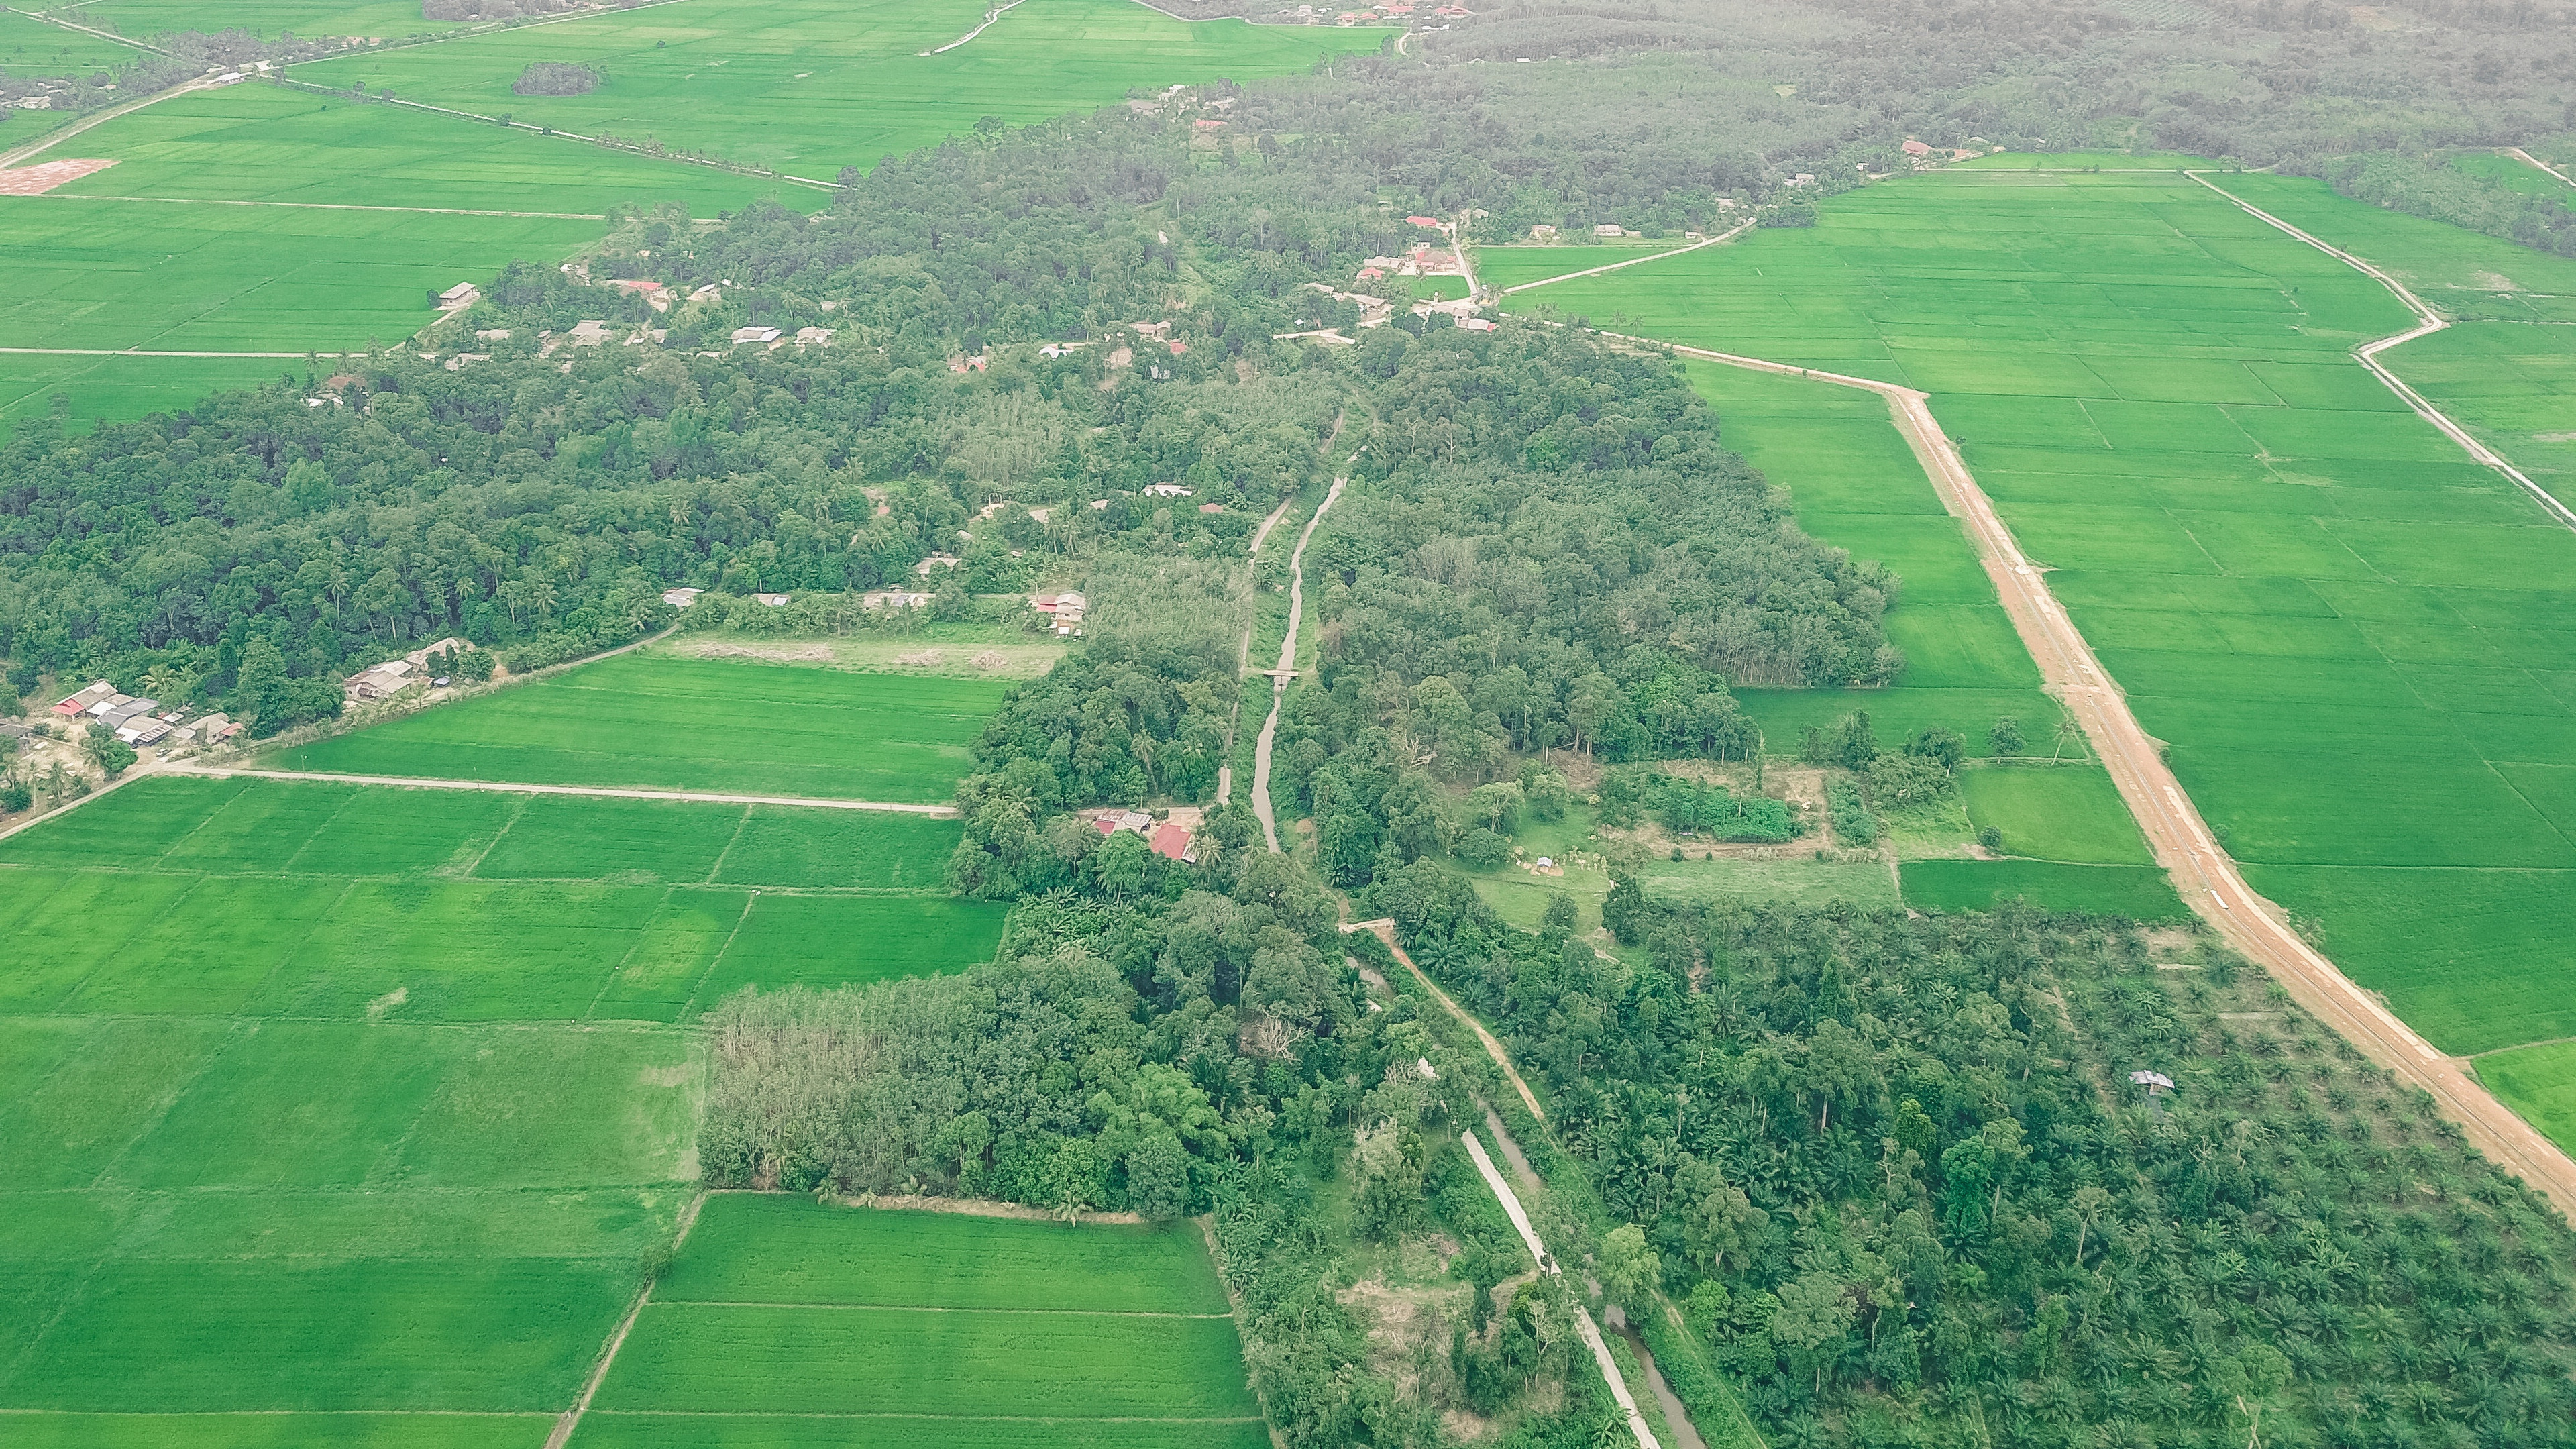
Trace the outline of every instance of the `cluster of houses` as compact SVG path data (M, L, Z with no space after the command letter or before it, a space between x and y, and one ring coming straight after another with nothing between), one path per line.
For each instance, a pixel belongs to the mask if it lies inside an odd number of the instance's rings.
M1138 834L1151 850L1170 859L1193 865L1198 863L1199 857L1195 844L1195 827L1198 822L1198 811L1173 811L1173 817L1158 823L1146 812L1131 810L1109 810L1097 812L1091 816L1094 826L1104 838L1126 831Z
M1427 9L1430 15L1449 20L1469 18L1475 13L1463 6L1448 4L1426 7L1409 0L1383 0L1369 9L1327 13L1309 5L1299 5L1292 14L1302 23L1317 24L1329 22L1343 27L1384 22L1408 22Z
M221 713L206 714L190 721L182 710L162 711L160 702L119 692L110 682L97 681L52 706L50 713L83 728L94 724L109 727L118 739L133 747L215 744L230 739L241 732L242 726Z
M343 682L344 697L353 702L369 702L391 698L408 690L425 684L432 688L446 688L450 681L446 676L431 676L427 662L433 654L460 653L474 647L463 638L447 637L393 660L384 661L345 678Z

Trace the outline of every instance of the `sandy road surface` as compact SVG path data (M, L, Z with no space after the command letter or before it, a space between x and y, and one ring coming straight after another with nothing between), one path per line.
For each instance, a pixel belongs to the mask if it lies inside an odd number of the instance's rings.
M735 804L759 804L807 808L892 812L953 819L960 812L952 805L861 801L825 798L659 790L493 781L384 776L247 768L214 767L182 762L163 765L159 773L216 778L257 778L418 788Z
M1273 676L1274 692L1271 708L1256 742L1255 770L1251 799L1271 853L1280 853L1273 808L1268 791L1273 743L1286 682L1285 674ZM1290 568L1290 615L1277 667L1282 672L1293 669L1302 612L1302 555L1317 525L1345 488L1348 478L1336 478L1313 516L1306 523L1292 552Z
M1868 390L1882 395L1948 511L1963 521L2024 644L2041 668L2046 688L2073 712L2183 898L2229 945L2266 968L2301 1004L2402 1080L2428 1090L2479 1150L2571 1214L2576 1214L2576 1162L2482 1088L2461 1060L2443 1056L2295 934L2275 905L2257 896L2213 838L2162 757L2160 744L2147 735L2034 565L2028 561L1929 410L1926 394L1891 384L1690 347L1673 347L1681 355Z

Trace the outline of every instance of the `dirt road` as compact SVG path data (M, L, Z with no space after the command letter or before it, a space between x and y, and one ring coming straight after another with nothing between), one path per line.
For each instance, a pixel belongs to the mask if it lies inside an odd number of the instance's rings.
M1636 257L1614 263L1531 282L1503 289L1503 295L1510 295L1565 281L1596 276L1647 262L1660 260L1733 240L1755 225L1755 221L1747 220L1731 230L1679 248Z
M1336 478L1313 516L1306 523L1292 552L1290 568L1290 615L1273 681L1274 693L1271 708L1256 742L1255 770L1251 800L1263 828L1268 848L1273 853L1281 852L1268 788L1273 744L1287 678L1294 665L1302 612L1302 556L1315 528L1346 486L1347 478Z
M2524 149L2517 147L2506 147L2505 153L2527 164L2545 172L2571 186L2576 186L2576 178L2571 178L2568 174L2549 164L2540 160Z
M2381 354L2452 325L2403 284L2381 268L2240 199L2198 173L2186 173L2195 181L2222 196L2241 210L2378 281L2418 318L2416 328L2362 345L2353 355L2422 418L2433 424L2475 460L2517 484L2560 523L2576 530L2576 513L2430 403L2380 361Z
M2427 1090L2481 1152L2576 1216L2576 1162L2488 1093L2469 1073L2465 1062L2439 1053L2292 931L2278 907L2256 895L2218 845L2162 758L2160 743L2147 735L2034 565L2027 560L1928 408L1926 394L1891 384L1696 348L1675 347L1680 355L1880 393L1949 512L1963 521L2024 644L2041 668L2046 687L2074 713L2184 900L2232 947L2270 972L2298 1002L2404 1081Z
M409 777L397 777L267 769L211 767L181 762L161 766L159 773L216 778L255 778L435 789L584 796L726 804L759 804L806 808L874 811L954 818L959 813L954 805L920 804L782 796Z

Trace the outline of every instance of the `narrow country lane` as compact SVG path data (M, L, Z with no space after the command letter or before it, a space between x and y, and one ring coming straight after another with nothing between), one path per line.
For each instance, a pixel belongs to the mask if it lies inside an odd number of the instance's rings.
M1274 813L1268 789L1275 732L1289 671L1293 670L1302 615L1302 557L1314 530L1348 483L1347 477L1336 477L1314 515L1307 522L1292 553L1290 568L1290 615L1276 670L1272 675L1274 691L1271 708L1256 742L1255 769L1251 798L1271 853L1280 853Z

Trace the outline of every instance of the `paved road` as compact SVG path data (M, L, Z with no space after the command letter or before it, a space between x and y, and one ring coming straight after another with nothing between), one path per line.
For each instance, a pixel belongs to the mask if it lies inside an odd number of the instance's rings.
M1281 853L1268 787L1273 743L1286 682L1285 676L1273 676L1274 694L1271 708L1256 742L1255 772L1251 798L1271 853ZM1347 478L1335 478L1325 498L1303 529L1291 557L1291 610L1277 668L1284 672L1293 668L1302 612L1302 555L1317 525L1345 488Z
M181 762L161 766L161 773L219 778L276 779L420 788L737 804L760 804L808 808L891 812L950 818L959 815L955 806L748 794L658 790L495 781L404 777L210 766Z
M2428 1090L2480 1151L2576 1215L2576 1161L2489 1094L2459 1059L2444 1057L2289 928L2278 907L2256 895L2215 840L2163 760L2160 743L2147 735L2034 565L2028 561L1927 407L1927 394L1891 384L1691 347L1674 347L1681 355L1868 390L1888 398L1895 420L1949 511L1964 522L2021 638L2042 671L2046 685L2075 715L2185 901L2235 949L2264 966L2306 1008L2400 1078Z

